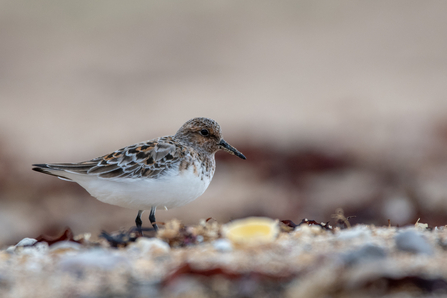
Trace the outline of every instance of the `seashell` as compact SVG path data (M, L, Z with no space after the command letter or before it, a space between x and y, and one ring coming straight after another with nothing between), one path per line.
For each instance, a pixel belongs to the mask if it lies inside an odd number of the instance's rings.
M279 232L279 227L278 220L274 220L269 218L261 217L250 217L245 219L235 220L222 226L223 235L227 238L233 243L237 245L246 245L261 244L273 242L276 238Z

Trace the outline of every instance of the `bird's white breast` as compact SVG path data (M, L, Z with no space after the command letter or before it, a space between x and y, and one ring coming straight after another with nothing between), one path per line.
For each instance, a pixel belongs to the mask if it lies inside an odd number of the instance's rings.
M196 167L191 166L180 172L176 169L173 169L165 175L158 178L101 178L97 176L72 174L68 176L83 187L93 196L102 202L123 207L140 210L147 210L154 206L172 208L184 205L194 200L204 193L212 179L214 170L208 175L200 175L199 166L197 163Z

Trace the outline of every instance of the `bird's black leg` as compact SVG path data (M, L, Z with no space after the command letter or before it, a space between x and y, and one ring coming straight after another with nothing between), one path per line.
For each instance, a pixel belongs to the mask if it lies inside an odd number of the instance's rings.
M155 231L159 230L158 229L158 227L156 223L154 222L156 222L155 215L156 207L152 206L150 212L149 219Z
M142 232L141 228L142 224L141 216L143 212L143 210L139 210L136 218L135 221L137 229L141 234Z

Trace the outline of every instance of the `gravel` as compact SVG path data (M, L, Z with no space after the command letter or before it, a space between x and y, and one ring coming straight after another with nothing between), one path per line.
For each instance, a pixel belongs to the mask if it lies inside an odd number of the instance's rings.
M380 296L399 297L416 293L435 295L447 295L447 251L443 245L447 238L447 232L443 227L429 229L421 225L409 228L383 227L360 225L344 230L337 228L326 230L314 225L302 225L292 230L283 228L277 237L272 242L246 246L236 245L220 235L221 225L215 222L184 228L179 222L168 222L159 232L156 238L139 237L135 242L126 242L113 249L105 239L83 239L81 234L76 241L59 241L50 246L46 243L25 239L20 242L22 246L17 245L12 249L0 250L0 298L23 297L66 297L67 292L73 297L245 297L249 296L258 297L375 297Z

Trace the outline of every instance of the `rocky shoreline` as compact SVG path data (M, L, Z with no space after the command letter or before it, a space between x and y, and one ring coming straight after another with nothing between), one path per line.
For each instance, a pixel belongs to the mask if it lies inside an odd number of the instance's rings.
M169 221L158 233L153 232L141 237L132 233L117 233L110 235L108 240L104 238L92 239L88 233L74 237L67 232L57 239L44 238L36 239L26 238L16 245L0 251L0 297L235 297L419 297L423 296L440 297L447 295L447 230L443 227L428 228L428 225L418 223L414 226L402 227L377 227L369 225L358 225L345 229L324 227L315 223L302 224L295 227L275 221L278 231L270 240L238 243L224 233L225 226L212 220L202 221L196 226L185 227L178 220Z

